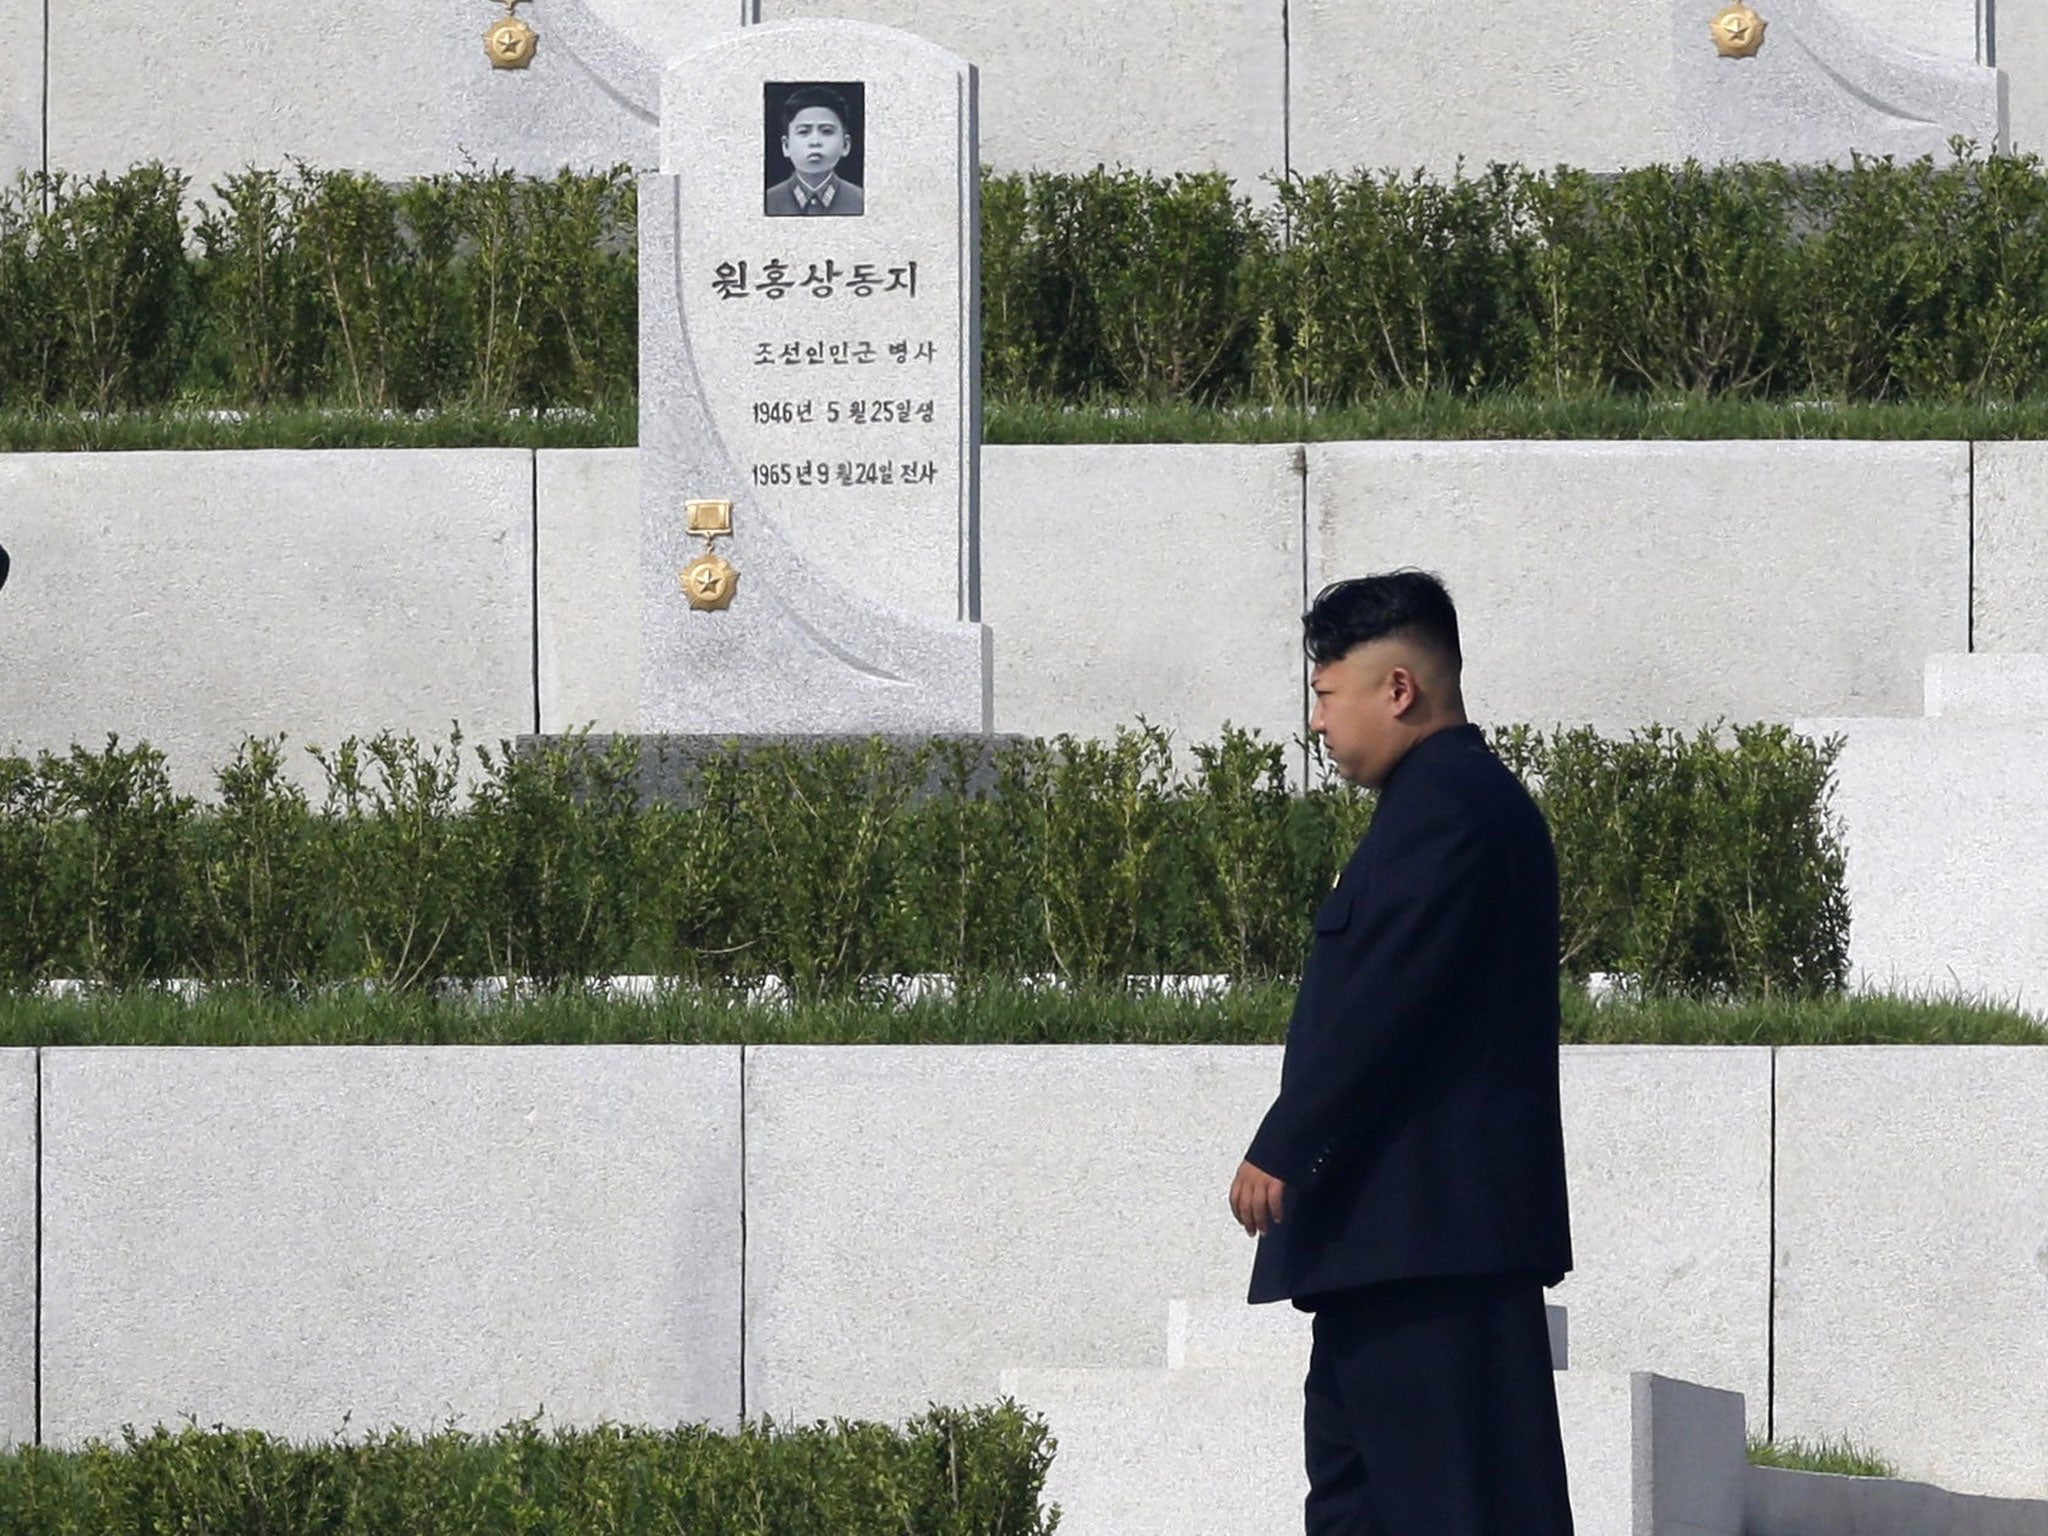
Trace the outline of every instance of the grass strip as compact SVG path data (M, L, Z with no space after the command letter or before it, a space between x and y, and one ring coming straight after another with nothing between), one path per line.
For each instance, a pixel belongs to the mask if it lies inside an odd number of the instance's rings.
M702 992L638 998L565 991L494 1003L449 996L336 991L299 999L222 988L188 1001L162 990L78 997L0 996L0 1047L719 1044L895 1045L1096 1044L1215 1045L1276 1044L1283 1040L1293 997L1292 983L1254 981L1204 999L1119 989L1051 990L1007 983L972 987L954 996L895 1003L855 998L808 1001L786 1006ZM1564 989L1565 1043L1688 1045L2048 1045L2048 1033L2019 1013L1955 1002L1879 998L1779 999L1723 1004L1678 999L1594 1003L1571 986Z
M1816 1441L1793 1439L1770 1441L1752 1435L1747 1446L1750 1464L1789 1470L1857 1477L1894 1478L1899 1475L1896 1467L1884 1458L1861 1449L1847 1439L1824 1438Z
M1390 440L1707 440L1791 439L1981 441L2048 437L2048 401L2016 405L1783 403L1719 398L1622 396L1567 399L1505 395L1464 398L1415 394L1315 412L1187 405L989 401L983 437L991 445L1316 442ZM631 447L637 442L637 406L626 402L537 414L456 408L412 413L310 408L246 410L199 405L128 413L0 412L0 452L514 447L544 449Z
M540 413L491 411L463 408L406 413L340 408L240 409L200 406L105 414L49 411L0 413L0 452L84 452L477 448L581 449L631 446L637 441L637 405L630 401L596 407Z
M1002 444L1235 443L1400 440L1704 440L1797 439L1977 441L2048 436L2048 401L2021 405L1919 404L1880 405L1758 401L1710 397L1610 396L1563 398L1503 394L1471 397L1403 394L1349 407L1310 411L1243 407L1078 405L1054 402L992 403L985 413L984 440Z
M612 1427L545 1431L529 1420L482 1437L451 1430L420 1436L388 1431L324 1444L295 1444L251 1430L162 1428L71 1452L32 1447L0 1455L0 1528L14 1536L153 1536L168 1531L268 1533L277 1536L399 1536L430 1532L516 1532L540 1536L780 1533L784 1536L985 1536L1045 1536L1052 1518L1040 1502L1052 1448L1043 1422L1011 1404L972 1410L935 1409L902 1427L844 1422L785 1428L757 1422L729 1435L700 1425L667 1430Z

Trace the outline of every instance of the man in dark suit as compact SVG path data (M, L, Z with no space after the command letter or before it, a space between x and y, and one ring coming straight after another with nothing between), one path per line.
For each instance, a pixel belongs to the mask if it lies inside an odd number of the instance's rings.
M1541 811L1464 715L1456 610L1439 580L1406 571L1336 584L1317 597L1304 621L1315 701L1310 727L1343 778L1380 791L1373 823L1314 917L1315 935L1286 1042L1279 1093L1252 1141L1229 1195L1233 1216L1258 1239L1250 1301L1288 1300L1315 1315L1305 1414L1308 1536L1569 1536L1572 1528L1542 1296L1571 1266L1559 1093L1558 888L1554 851Z

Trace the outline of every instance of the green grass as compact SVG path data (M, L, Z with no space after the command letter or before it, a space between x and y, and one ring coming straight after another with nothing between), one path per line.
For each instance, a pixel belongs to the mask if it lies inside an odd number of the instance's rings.
M1051 404L993 404L987 409L983 436L989 443L1301 442L1306 441L1547 439L1695 440L1782 439L1976 440L2048 437L2048 402L2022 405L1848 405L1781 403L1694 397L1669 399L1623 396L1570 399L1502 395L1465 400L1439 396L1390 397L1370 404L1315 412L1176 406L1113 408Z
M789 1009L700 993L645 1000L557 993L495 1004L429 996L338 992L299 1001L223 989L189 1002L155 991L70 999L0 995L0 1046L173 1045L621 1044L1270 1044L1282 1041L1294 990L1289 983L1249 983L1210 1000L1177 999L1111 988L1057 992L1004 983L972 989L955 998L894 1005L860 1000L813 1001ZM2048 1034L2017 1015L1959 1004L1857 1000L1712 1004L1675 1001L1595 1005L1566 989L1567 1043L1744 1044L2048 1044Z
M1576 1044L1746 1045L2048 1045L2048 1031L2019 1012L1959 999L1922 999L1880 996L1760 999L1731 1004L1685 999L1592 1003L1583 993L1568 987L1564 992L1566 1040Z
M272 409L242 412L203 406L104 415L73 412L0 412L0 452L94 452L286 449L463 448L488 447L570 449L630 446L637 441L637 406L628 401L587 409L535 414L461 409L416 413L310 408Z
M1418 395L1314 413L1186 405L1140 406L990 401L985 410L984 437L989 444L1081 444L1524 439L1718 440L1757 439L1989 440L2048 437L2048 401L2016 405L1806 405L1719 399L1485 397L1473 400ZM621 401L596 408L534 415L459 408L411 414L344 409L295 408L237 412L203 405L102 416L73 412L0 413L0 452L256 449L519 447L561 449L632 446L637 440L636 405Z
M1845 1438L1814 1441L1787 1439L1774 1442L1751 1436L1748 1447L1748 1459L1753 1465L1857 1477L1893 1478L1899 1476L1896 1467L1881 1457L1858 1448Z

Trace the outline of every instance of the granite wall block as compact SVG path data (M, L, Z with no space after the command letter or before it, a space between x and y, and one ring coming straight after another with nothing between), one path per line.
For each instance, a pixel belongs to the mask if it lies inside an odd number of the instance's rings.
M731 1421L740 1413L740 1051L733 1047L571 1048L85 1049L44 1052L43 1430L60 1446L184 1416L300 1438L458 1423L480 1431L544 1409L551 1423Z
M37 1173L39 1097L37 1052L26 1049L0 1050L0 1449L34 1441L37 1425L36 1384L38 1217Z
M1322 444L1309 447L1309 584L1415 564L1443 574L1462 612L1467 702L1482 721L1595 726L1617 732L1659 721L1688 728L1717 719L1785 721L1816 714L1919 715L1925 656L1968 648L1970 446L1960 442L1579 442Z
M1776 1293L1776 1432L1806 1438L1843 1435L1896 1463L1902 1474L1958 1493L2048 1498L2048 1374L2041 1366L2048 1353L2048 1052L2031 1047L1786 1049L1779 1053Z
M245 736L286 733L289 758L309 782L325 782L300 748L388 729L440 740L456 720L470 738L490 741L533 729L533 456L517 450L411 450L0 455L0 493L13 569L0 610L0 751L68 750L71 744L102 745L111 732L164 749L179 787L204 794Z

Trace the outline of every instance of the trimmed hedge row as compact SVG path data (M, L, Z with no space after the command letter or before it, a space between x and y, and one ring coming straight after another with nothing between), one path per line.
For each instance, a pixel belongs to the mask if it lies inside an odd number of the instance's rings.
M1473 178L1363 173L1284 179L1257 203L1218 175L1147 176L1128 171L990 176L984 181L984 382L997 400L1174 402L1325 408L1401 395L1598 396L1615 392L1868 402L1998 402L2037 399L2048 376L2048 172L2037 157L1964 157L1951 163L1870 161L1843 168L1653 166L1609 175L1496 166ZM184 177L153 164L114 178L24 177L0 199L0 408L131 409L189 397L243 405L322 403L365 407L588 407L631 397L636 377L635 184L624 171L535 179L482 170L387 186L356 172L250 170L221 182L187 214Z
M1003 750L985 775L978 747L944 742L908 751L876 741L755 749L704 760L691 807L641 804L637 742L477 752L473 793L464 798L462 745L382 737L315 754L328 786L317 804L287 771L281 739L246 741L206 808L173 793L162 756L144 745L0 760L0 988L75 976L114 987L179 976L290 990L360 979L406 990L445 976L515 976L552 984L623 972L653 972L717 984L783 977L801 996L844 995L870 976L941 973L966 979L1047 975L1095 983L1154 973L1284 977L1297 972L1310 913L1369 821L1371 800L1337 787L1290 793L1285 746L1234 730L1177 762L1165 733L1148 727L1102 742L1030 742ZM1825 807L1834 747L1755 727L1695 735L1502 732L1498 744L1549 812L1561 855L1568 973L1631 972L1653 991L1732 995L1824 992L1841 986L1847 961L1843 860Z
M152 162L120 176L23 175L0 200L0 409L133 409L193 396L240 406L325 403L372 409L581 407L632 397L637 387L637 263L634 183L625 171L529 178L498 171L432 176L392 186L358 172L249 170L224 180L194 205L184 176Z
M988 1410L934 1410L900 1429L858 1422L778 1429L763 1422L728 1436L699 1426L668 1431L613 1427L548 1433L525 1421L491 1436L376 1434L357 1442L299 1446L254 1431L158 1429L72 1453L32 1447L0 1455L0 1528L15 1536L158 1536L171 1532L230 1532L266 1536L674 1536L1047 1536L1056 1520L1039 1505L1053 1446L1043 1422L1008 1403Z

